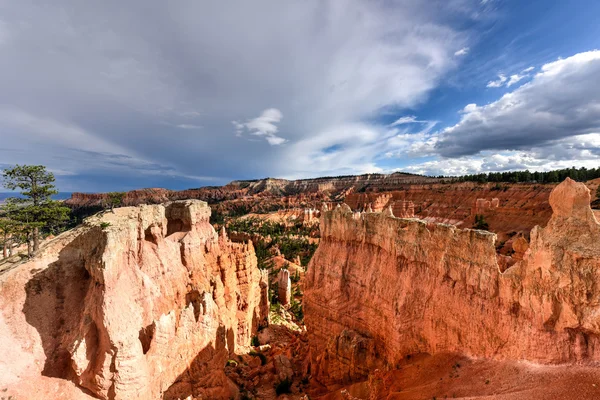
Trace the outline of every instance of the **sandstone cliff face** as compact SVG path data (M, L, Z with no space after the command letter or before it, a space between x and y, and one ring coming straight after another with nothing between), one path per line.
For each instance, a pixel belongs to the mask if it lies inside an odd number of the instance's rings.
M252 244L234 244L224 235L218 236L208 221L211 209L201 201L183 201L158 205L122 208L89 219L81 226L58 237L47 245L36 258L0 274L0 371L0 386L18 394L38 392L53 399L44 389L57 384L58 379L49 384L47 376L69 380L102 399L177 399L192 395L207 398L229 398L237 393L222 371L229 354L247 346L260 324L265 323L268 310L267 278L257 267ZM71 394L61 398L78 398Z
M522 259L502 273L496 260L495 244L496 235L485 231L461 230L453 226L427 223L421 220L393 218L389 213L353 213L347 205L323 213L321 219L321 243L308 268L305 286L305 317L311 350L311 372L316 379L327 386L364 379L370 371L383 366L394 368L406 355L421 353L431 354L448 352L495 359L527 360L543 363L600 362L600 226L590 210L590 194L585 185L567 179L552 192L549 200L554 214L545 228L533 228L529 248L523 247Z
M354 210L367 209L366 204L378 202L385 198L387 201L378 208L373 207L374 212L391 205L395 216L407 215L407 202L411 202L414 216L432 222L452 224L466 229L473 225L475 214L482 214L494 232L504 234L511 232L528 232L536 225L546 225L552 213L548 200L550 193L555 186L550 184L546 185L522 184L504 184L500 187L493 183L481 184L466 182L464 183L438 184L417 184L405 185L402 190L395 190L385 194L379 193L352 193L343 200ZM507 240L506 235L501 235L500 240Z

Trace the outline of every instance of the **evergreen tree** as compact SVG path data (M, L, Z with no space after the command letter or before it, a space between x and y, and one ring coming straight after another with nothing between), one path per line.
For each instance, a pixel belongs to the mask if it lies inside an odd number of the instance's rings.
M125 192L110 192L106 195L108 196L106 200L105 201L105 206L109 208L110 208L110 210L114 212L114 208L117 208L123 205L123 201L126 194Z
M558 171L552 171L548 173L546 178L548 182L554 183L559 181L559 174L556 172Z
M475 217L475 223L473 227L474 229L483 230L487 230L489 229L489 225L485 219L484 215L480 215L476 214Z
M7 199L6 210L7 215L10 219L19 223L19 227L27 237L29 255L38 250L40 241L40 229L47 227L54 227L68 220L70 209L51 199L51 196L58 193L54 185L55 178L53 174L46 171L46 167L41 165L17 165L13 168L5 169L3 175L4 179L3 186L11 190L21 190L22 198L15 197ZM33 241L33 249L31 249L31 241Z
M2 244L3 252L3 259L11 255L12 244L16 242L17 232L17 226L16 222L4 217L0 218L0 243Z

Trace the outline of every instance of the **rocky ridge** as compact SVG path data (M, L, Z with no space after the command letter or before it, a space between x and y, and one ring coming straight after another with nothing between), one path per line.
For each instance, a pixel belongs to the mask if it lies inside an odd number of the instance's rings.
M226 376L223 369L229 355L247 348L260 325L266 323L268 308L267 278L257 267L252 243L234 244L224 235L217 235L209 222L210 208L202 201L183 201L157 205L121 208L87 219L83 225L50 241L34 259L11 268L0 275L0 366L0 386L16 398L58 398L89 398L88 394L105 399L176 399L189 397L227 399L237 396L237 388ZM82 389L77 391L71 381Z
M330 390L341 385L364 380L375 370L400 367L410 355L454 353L494 360L524 360L545 364L578 363L593 365L600 363L600 227L591 210L589 189L583 184L568 179L554 189L549 199L553 214L545 228L535 227L531 233L531 240L521 259L502 273L495 252L496 234L412 219L396 219L390 213L355 213L346 205L321 213L321 243L308 268L305 284L305 318L311 351L310 366L313 378Z
M185 199L197 199L211 203L242 198L251 196L268 197L283 197L287 196L312 198L311 194L326 193L327 198L331 196L342 199L349 193L357 191L363 191L370 188L382 191L397 189L407 184L442 181L441 179L402 173L395 173L390 175L380 174L367 174L355 176L328 177L311 179L291 180L269 178L245 181L233 181L226 185L219 187L215 186L177 191L158 188L143 189L127 192L124 198L123 205L130 206L145 204L161 203L167 201ZM65 203L74 208L102 206L103 202L109 198L107 193L79 193L75 192ZM289 201L295 202L295 198Z

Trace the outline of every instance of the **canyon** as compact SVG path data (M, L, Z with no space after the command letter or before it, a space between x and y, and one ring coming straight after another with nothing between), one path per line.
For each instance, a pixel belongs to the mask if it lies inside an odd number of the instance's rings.
M430 223L417 219L401 219L394 217L391 209L380 213L357 213L345 205L322 213L320 244L309 266L305 283L305 307L311 357L311 373L316 380L329 390L366 379L374 371L394 370L406 363L406 357L422 354L459 354L474 359L526 361L542 364L578 364L596 367L584 372L600 378L600 275L600 225L591 210L589 189L583 184L568 179L553 190L549 199L553 214L545 228L536 226L531 233L531 240L518 261L503 272L500 268L495 247L496 235L486 231L458 229L451 225Z
M431 222L446 223L465 228L473 227L476 215L484 215L490 230L499 235L499 242L505 242L509 251L513 236L527 235L534 226L547 224L552 212L548 202L550 193L557 184L519 183L492 183L458 182L448 178L437 178L397 173L392 175L372 174L354 176L308 179L292 181L270 178L252 181L234 181L222 187L209 187L179 191L172 191L164 189L144 189L127 192L123 200L124 207L183 199L196 199L208 202L213 210L212 222L222 222L222 218L235 217L253 213L263 215L274 212L300 213L313 209L320 210L323 203L334 204L346 203L355 211L381 211L389 206L397 217L415 217ZM78 213L87 215L101 210L108 197L105 193L75 193L64 202ZM588 182L589 188L595 192L599 183L598 179Z
M235 181L225 187L176 192L153 188L126 193L122 207L88 216L79 226L45 242L33 259L14 257L0 264L0 395L17 399L285 399L294 400L475 398L480 399L600 399L600 225L590 202L599 182L578 183L569 179L557 185L455 183L405 174L373 175L293 181L277 180ZM274 247L268 256L262 247L268 238L256 232L232 232L227 221L243 226L289 227L294 237L302 234L319 246L307 265L297 256L287 256ZM104 194L76 194L66 203L75 209L101 207ZM489 230L471 229L481 215L489 225ZM228 216L224 223L211 224L211 212ZM258 257L270 257L266 269Z

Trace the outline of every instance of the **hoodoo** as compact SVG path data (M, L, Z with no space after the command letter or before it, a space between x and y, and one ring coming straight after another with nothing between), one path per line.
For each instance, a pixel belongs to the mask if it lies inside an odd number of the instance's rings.
M267 317L268 301L266 278L257 267L252 244L234 244L224 235L218 236L209 222L210 209L203 201L179 201L160 205L121 208L87 219L82 226L61 235L46 245L34 259L0 274L0 371L0 387L15 398L88 398L88 394L105 399L178 399L190 396L215 399L236 397L237 389L224 374L223 369L230 353L249 345L251 338Z
M535 227L531 233L530 246L523 245L524 254L504 272L500 270L495 249L496 234L410 219L400 219L381 213L362 213L358 219L345 206L323 212L321 219L321 243L308 268L305 295L305 317L311 351L311 371L319 383L327 386L363 380L377 368L395 368L407 355L450 353L499 360L526 360L543 364L576 363L591 364L600 362L600 227L590 208L590 192L584 184L568 179L554 189L550 197L553 215L545 228Z

